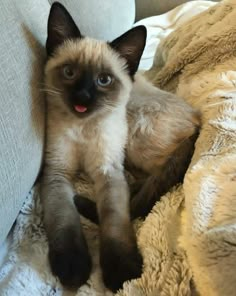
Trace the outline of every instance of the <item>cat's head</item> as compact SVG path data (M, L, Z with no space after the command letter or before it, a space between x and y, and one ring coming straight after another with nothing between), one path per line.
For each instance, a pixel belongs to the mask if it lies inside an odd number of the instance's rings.
M136 72L145 46L146 38L146 30L144 26L140 26L133 28L110 43L96 40L82 36L78 28L67 10L60 4L56 2L51 7L48 23L48 35L46 45L48 59L45 71L47 88L50 95L55 100L59 100L76 115L81 116L86 116L94 111L113 107L127 102L131 88L133 79Z

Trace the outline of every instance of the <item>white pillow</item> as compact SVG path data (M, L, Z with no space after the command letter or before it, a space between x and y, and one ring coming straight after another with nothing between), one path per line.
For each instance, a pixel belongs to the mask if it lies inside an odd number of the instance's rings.
M189 19L216 4L216 3L209 1L193 1L183 4L168 12L164 14L143 19L143 20L136 22L134 26L145 25L147 29L147 39L146 46L140 63L139 70L148 70L152 65L157 46L159 45L160 41L173 31L179 26Z

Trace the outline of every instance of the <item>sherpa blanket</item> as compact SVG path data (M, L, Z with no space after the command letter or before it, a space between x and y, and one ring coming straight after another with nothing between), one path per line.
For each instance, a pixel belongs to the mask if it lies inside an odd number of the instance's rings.
M236 203L234 199L236 195L236 119L236 62L236 0L214 5L208 2L204 8L208 5L213 7L183 24L168 36L158 47L153 66L146 74L157 86L178 93L194 106L200 109L203 115L201 132L196 144L196 150L183 185L175 188L163 197L161 202L157 203L145 221L136 221L138 243L144 258L143 277L124 284L123 290L118 292L117 296L167 295L191 295L197 290L202 295L234 295L236 286ZM0 272L0 295L16 296L43 295L57 296L62 295L74 295L64 289L50 271L47 260L47 243L42 223L41 207L36 186L28 197L19 215L11 235L11 244ZM76 295L112 295L102 284L98 260L98 234L97 227L84 219L83 223L94 265L91 277L87 284L80 288ZM157 41L161 40L166 31L172 32L181 21L181 9L191 12L183 7L177 9L177 17L166 14L164 25L157 25ZM78 184L80 190L92 194L92 187L85 181ZM152 19L148 24L153 30ZM196 7L197 2L193 2L191 7ZM202 6L204 1L198 1Z
M191 104L200 110L202 114L202 127L193 158L183 184L183 192L185 196L185 204L184 219L181 224L183 231L181 241L183 248L186 252L193 275L194 282L199 293L204 296L219 295L236 295L236 0L226 0L190 20L168 36L160 45L157 50L153 66L147 75L153 82L157 86L176 93L184 98Z

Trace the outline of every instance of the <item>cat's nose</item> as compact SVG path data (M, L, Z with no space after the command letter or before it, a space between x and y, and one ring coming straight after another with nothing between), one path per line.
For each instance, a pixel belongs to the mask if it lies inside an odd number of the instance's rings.
M91 98L91 96L88 90L84 89L86 90L81 90L76 93L76 96L79 101L79 102L83 103L84 101L84 103L88 102Z

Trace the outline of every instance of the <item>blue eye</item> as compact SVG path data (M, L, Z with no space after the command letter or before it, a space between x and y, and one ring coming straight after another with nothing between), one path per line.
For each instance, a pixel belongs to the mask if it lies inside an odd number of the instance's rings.
M101 87L106 87L110 85L113 81L113 80L112 76L108 74L102 73L103 74L99 74L96 80L96 84Z
M63 68L63 75L66 79L71 80L75 78L76 74L76 73L72 66L70 65L65 65Z

